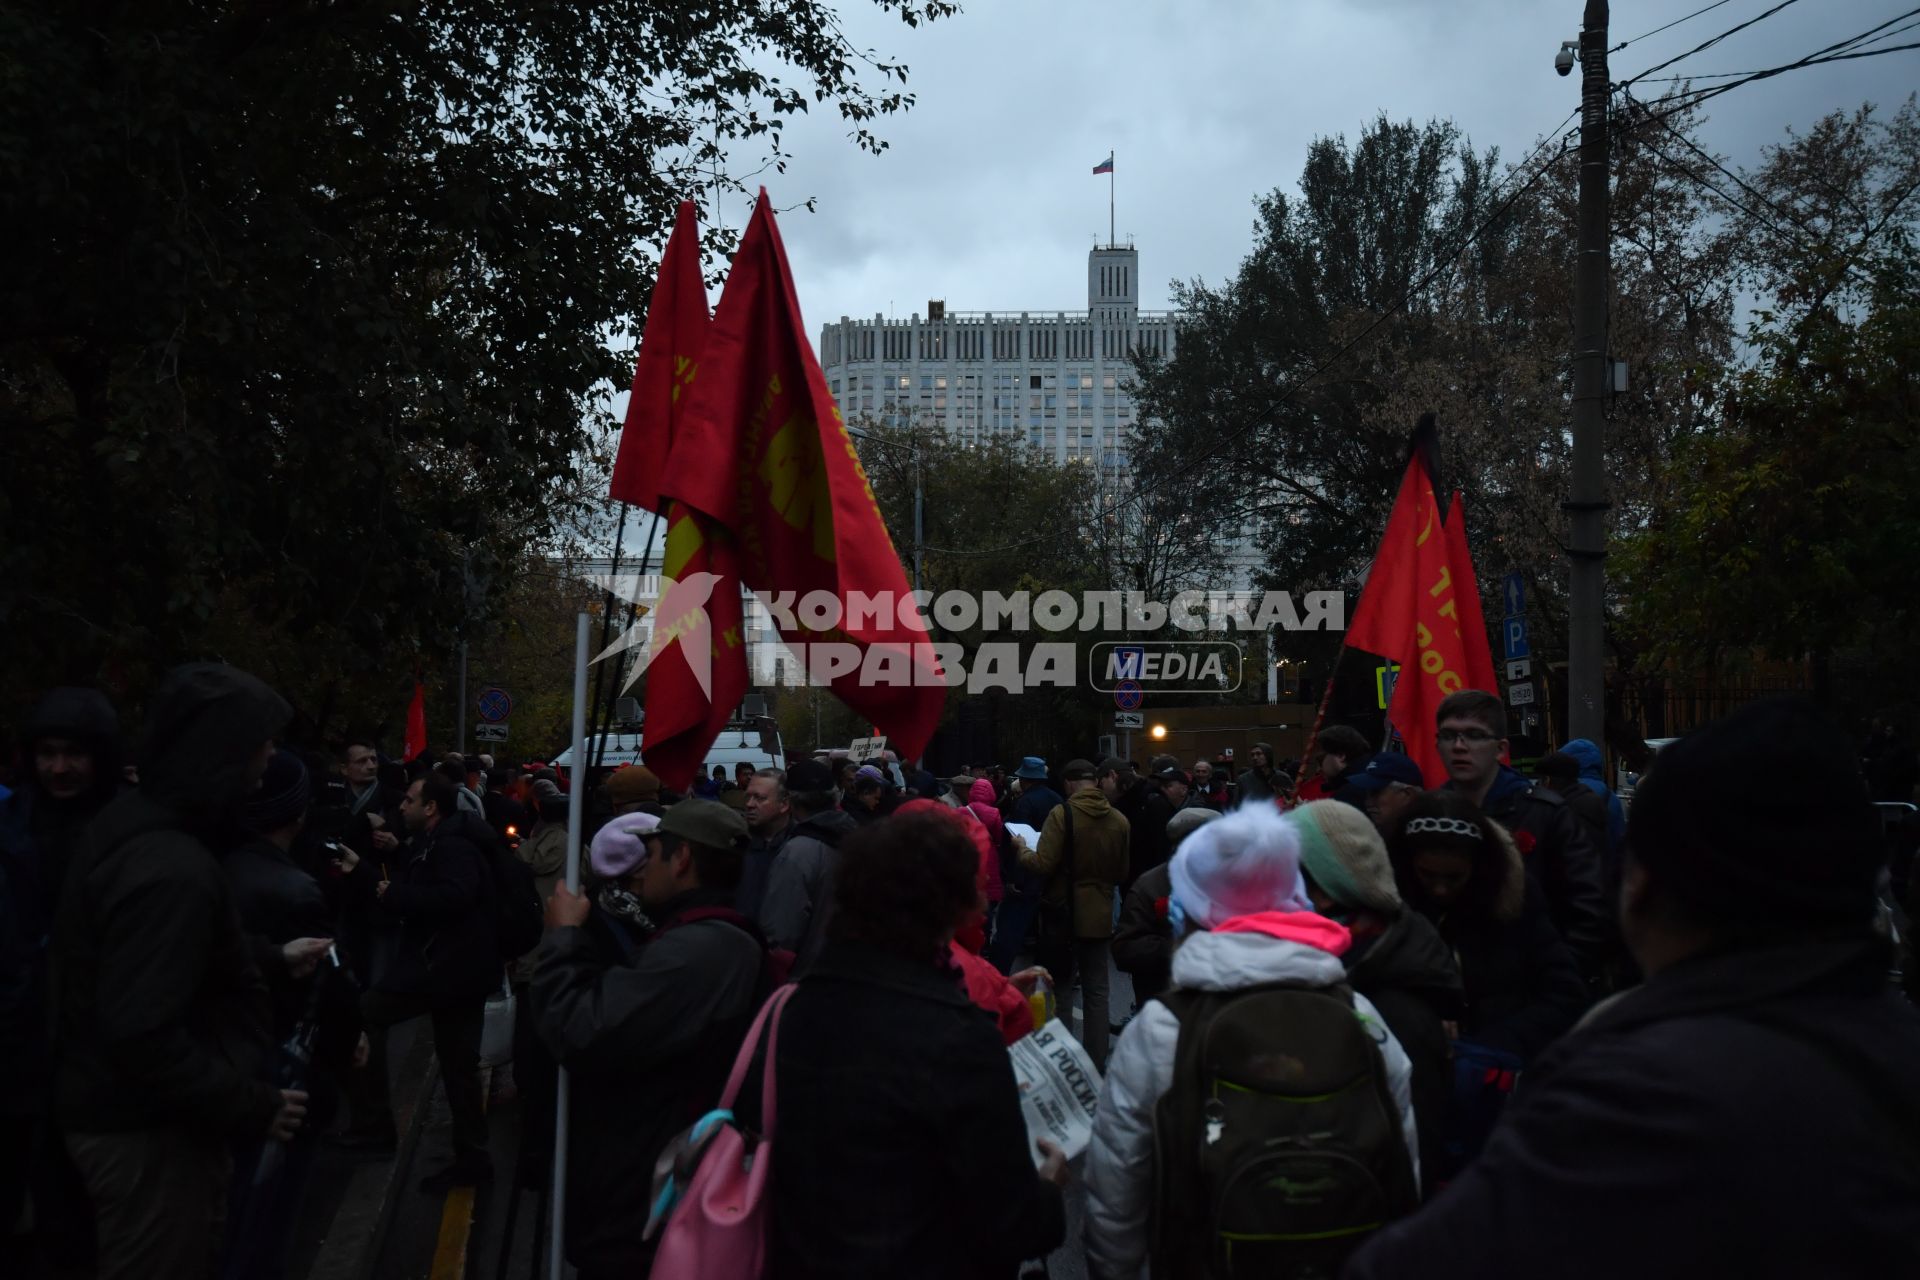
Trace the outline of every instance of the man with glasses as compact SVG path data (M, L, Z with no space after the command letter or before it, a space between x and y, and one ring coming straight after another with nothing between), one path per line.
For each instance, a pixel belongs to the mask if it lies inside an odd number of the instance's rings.
M1507 749L1505 705L1493 693L1464 689L1445 698L1437 710L1438 747L1449 776L1448 786L1476 801L1484 813L1512 833L1528 870L1544 889L1552 921L1590 983L1603 971L1613 930L1603 893L1598 851L1564 799L1501 763Z

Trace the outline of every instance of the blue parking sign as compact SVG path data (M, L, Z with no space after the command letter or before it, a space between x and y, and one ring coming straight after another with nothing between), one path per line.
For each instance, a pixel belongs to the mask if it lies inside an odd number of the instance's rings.
M1502 628L1504 657L1509 660L1530 657L1526 620L1521 617L1508 617L1503 620Z

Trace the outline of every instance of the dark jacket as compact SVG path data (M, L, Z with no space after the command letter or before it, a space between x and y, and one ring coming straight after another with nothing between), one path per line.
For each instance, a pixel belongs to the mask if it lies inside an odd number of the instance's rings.
M48 1104L52 1059L47 1012L48 952L61 886L86 826L121 789L121 757L117 719L107 698L92 689L57 688L44 695L34 709L21 740L24 775L20 788L0 801L0 1113L42 1114ZM34 771L33 743L51 736L82 742L93 755L94 781L88 793L63 801L41 789Z
M1263 773L1250 768L1238 774L1235 785L1237 804L1244 804L1261 800L1273 800L1277 793L1273 782L1274 770L1270 767Z
M1006 821L1031 826L1036 832L1042 829L1047 817L1053 809L1064 802L1061 795L1043 782L1023 782L1021 792L1014 802Z
M1138 1004L1161 994L1170 983L1173 942L1171 925L1163 907L1171 892L1170 863L1162 863L1139 876L1124 895L1119 922L1112 943L1112 957L1118 969L1130 975Z
M952 970L919 965L870 947L838 941L830 945L787 1005L779 1032L773 1177L774 1215L771 1276L779 1280L952 1280L1015 1276L1020 1260L1045 1255L1065 1239L1064 1206L1059 1190L1037 1176L1011 1064L991 1017L970 1002ZM757 1105L759 1081L756 1069L747 1088Z
M379 984L382 989L452 1001L483 999L503 984L503 964L495 937L492 877L482 845L497 838L478 814L458 812L441 819L433 829L413 834L401 855L396 877L379 901L380 914L401 922L400 948L392 969Z
M1410 909L1388 922L1368 914L1352 922L1354 942L1343 958L1351 987L1372 1002L1411 1061L1413 1107L1420 1134L1422 1169L1439 1169L1444 1117L1452 1096L1451 1042L1442 1023L1462 1018L1463 999L1461 978L1450 951L1430 921Z
M291 714L285 702L257 679L222 664L196 664L171 671L155 693L138 788L111 802L87 831L63 893L52 948L57 1120L68 1132L99 1133L183 1125L209 1135L251 1140L261 1137L279 1105L278 1091L266 1082L270 1047L268 990L235 911L229 886L210 845L222 841L233 810L254 784L251 761Z
M1887 989L1883 942L1861 939L1746 949L1684 961L1596 1010L1527 1074L1482 1156L1434 1205L1377 1235L1342 1274L1355 1280L1395 1277L1672 1277L1876 1277L1920 1274L1920 1095L1913 1087L1913 1064L1920 1061L1920 1015Z
M1139 809L1139 820L1128 814L1130 826L1130 849L1128 885L1149 869L1168 862L1172 849L1167 827L1176 810L1160 785L1150 784Z
M1513 1053L1528 1062L1574 1024L1588 1005L1586 989L1561 938L1551 924L1541 887L1523 868L1521 856L1511 840L1502 840L1498 849L1486 851L1464 896L1446 910L1429 901L1416 875L1396 856L1395 870L1402 898L1432 921L1458 967L1466 1006L1461 1021L1461 1038Z
M695 907L732 906L732 890L693 891L653 914L660 926L630 963L608 965L586 929L548 929L530 993L541 1041L571 1076L573 1095L570 1137L567 1257L579 1268L601 1274L645 1275L650 1249L641 1240L654 1161L670 1140L717 1103L735 1053L756 1009L764 948L756 935L735 923L709 918L674 927L674 917Z
M831 916L833 875L839 843L859 824L842 810L829 810L811 816L793 826L783 847L770 865L765 893L756 920L772 945L795 951L795 973L803 972L824 949L827 923Z
M735 896L735 907L750 920L758 920L765 897L772 866L795 829L795 823L790 820L770 836L754 836L744 856L741 880Z
M383 855L373 846L371 817L380 816L386 830L397 836L405 836L399 809L401 793L395 793L377 780L357 798L343 780L328 781L318 792L309 815L308 829L322 838L335 840L364 858L378 861Z
M1528 871L1544 890L1549 916L1584 977L1596 975L1610 954L1614 928L1603 890L1600 852L1563 798L1504 766L1481 806L1485 814L1513 833Z
M333 1076L348 1066L361 1029L357 995L346 972L324 959L312 975L295 981L286 969L282 946L297 938L333 936L334 911L320 884L285 851L266 838L254 836L228 853L222 863L242 927L253 941L256 960L267 980L273 1004L272 1040L282 1044L311 1011L318 1028L313 1055L314 1063Z

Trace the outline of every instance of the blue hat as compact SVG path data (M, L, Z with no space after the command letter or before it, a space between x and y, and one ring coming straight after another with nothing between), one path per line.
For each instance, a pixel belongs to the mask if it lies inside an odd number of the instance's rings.
M1382 752L1373 756L1364 772L1349 779L1347 786L1364 793L1383 790L1395 782L1416 787L1424 787L1424 780L1419 766L1405 754Z
M1046 764L1043 758L1035 756L1028 756L1023 758L1019 767L1014 774L1017 778L1029 780L1045 780L1047 776Z

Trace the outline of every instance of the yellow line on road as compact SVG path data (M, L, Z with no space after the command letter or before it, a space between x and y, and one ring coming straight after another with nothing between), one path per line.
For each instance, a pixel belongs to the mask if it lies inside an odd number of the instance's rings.
M469 1186L458 1186L449 1189L444 1203L429 1280L465 1280L476 1190ZM490 1091L491 1067L482 1066L480 1086L483 1114Z

